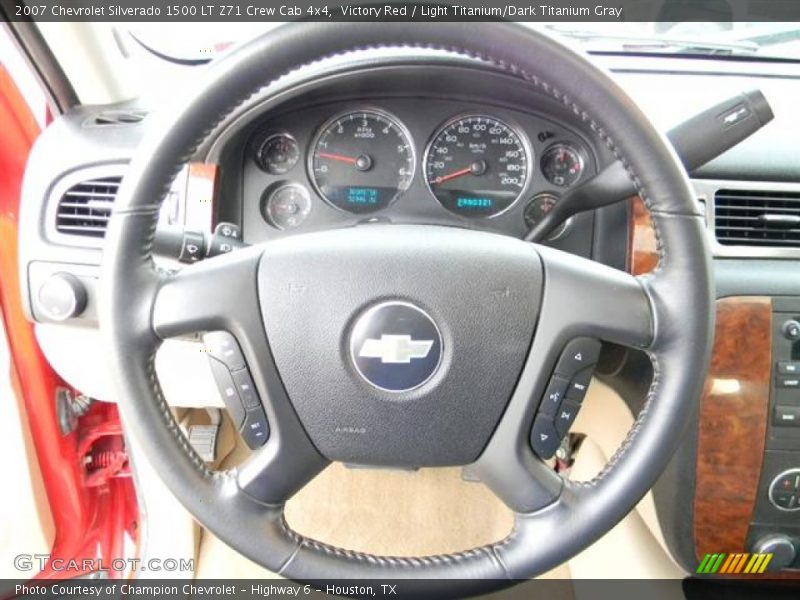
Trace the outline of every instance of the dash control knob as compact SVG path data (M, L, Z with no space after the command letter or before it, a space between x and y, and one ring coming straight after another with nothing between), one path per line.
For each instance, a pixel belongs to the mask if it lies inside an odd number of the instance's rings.
M800 322L794 319L790 319L783 323L782 329L783 336L792 341L800 340Z
M62 321L79 316L85 311L87 300L87 293L83 283L76 277L69 273L60 272L50 275L38 290L37 299L38 308L49 320Z
M775 534L758 539L753 546L752 552L762 554L773 554L766 570L773 571L778 571L790 566L794 561L798 554L792 541L788 536L780 534Z

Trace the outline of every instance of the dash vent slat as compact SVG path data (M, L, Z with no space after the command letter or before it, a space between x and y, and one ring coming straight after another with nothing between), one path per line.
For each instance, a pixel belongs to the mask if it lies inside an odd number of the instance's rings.
M716 238L720 244L742 246L792 247L800 247L800 192L787 192L760 190L720 189L715 194L714 226Z
M96 114L85 122L83 126L90 127L119 126L130 125L139 123L145 119L148 113L142 110L106 110Z
M113 176L104 178L89 180L75 184L64 193L59 201L56 214L56 231L65 234L100 238L104 237L106 229L121 180L121 176Z

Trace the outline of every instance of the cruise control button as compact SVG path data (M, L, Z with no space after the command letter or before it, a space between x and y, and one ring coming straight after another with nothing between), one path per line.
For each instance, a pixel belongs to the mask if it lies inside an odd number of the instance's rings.
M542 398L539 409L539 414L544 416L553 417L556 413L566 392L569 382L566 378L554 375L551 379Z
M260 400L255 389L253 382L247 369L232 372L232 376L241 400L246 409L252 408L260 406Z
M800 361L778 361L778 374L795 375L800 375Z
M557 374L564 375L570 377L589 366L595 365L598 359L601 347L601 343L595 339L589 338L575 338L567 344L559 360L555 370Z
M227 332L207 332L203 337L203 341L207 351L211 356L222 362L232 371L243 369L245 366L245 361L237 342L233 335Z
M568 400L563 402L557 413L554 421L556 432L560 438L564 437L574 421L580 408L580 404Z
M269 437L270 432L268 423L263 408L252 408L247 410L245 420L240 429L240 432L246 444L252 449L258 448L264 444Z
M209 357L209 361L212 373L221 396L230 414L231 419L237 428L241 426L245 416L245 409L241 402L237 389L230 372L226 366L216 359Z
M545 459L552 457L560 445L560 440L555 429L553 422L548 418L540 415L535 420L531 432L530 442L532 448L536 454Z
M775 408L774 421L775 425L782 426L798 426L800 423L800 408L784 406L776 406Z
M573 400L577 402L582 402L590 383L593 372L593 367L588 367L573 377L567 389L566 396L567 400Z

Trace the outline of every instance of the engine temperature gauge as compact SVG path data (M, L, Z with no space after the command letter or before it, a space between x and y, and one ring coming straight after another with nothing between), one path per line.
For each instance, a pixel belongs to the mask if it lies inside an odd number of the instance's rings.
M540 165L543 173L548 181L553 184L564 187L574 184L580 177L583 171L584 165L583 159L579 151L571 145L562 143L556 144L547 149L542 156Z
M301 224L311 211L311 202L309 194L305 187L291 183L281 185L267 192L263 208L264 216L271 225L282 230L295 228Z

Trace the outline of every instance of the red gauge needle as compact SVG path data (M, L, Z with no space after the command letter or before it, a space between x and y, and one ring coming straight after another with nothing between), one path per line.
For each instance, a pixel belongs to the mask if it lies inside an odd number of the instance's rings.
M351 164L356 164L357 160L356 158L349 157L337 154L332 153L320 152L319 155L320 158L326 158L339 161L344 162Z
M438 185L452 179L472 173L473 171L472 167L468 167L458 171L445 175L435 178L431 183Z

